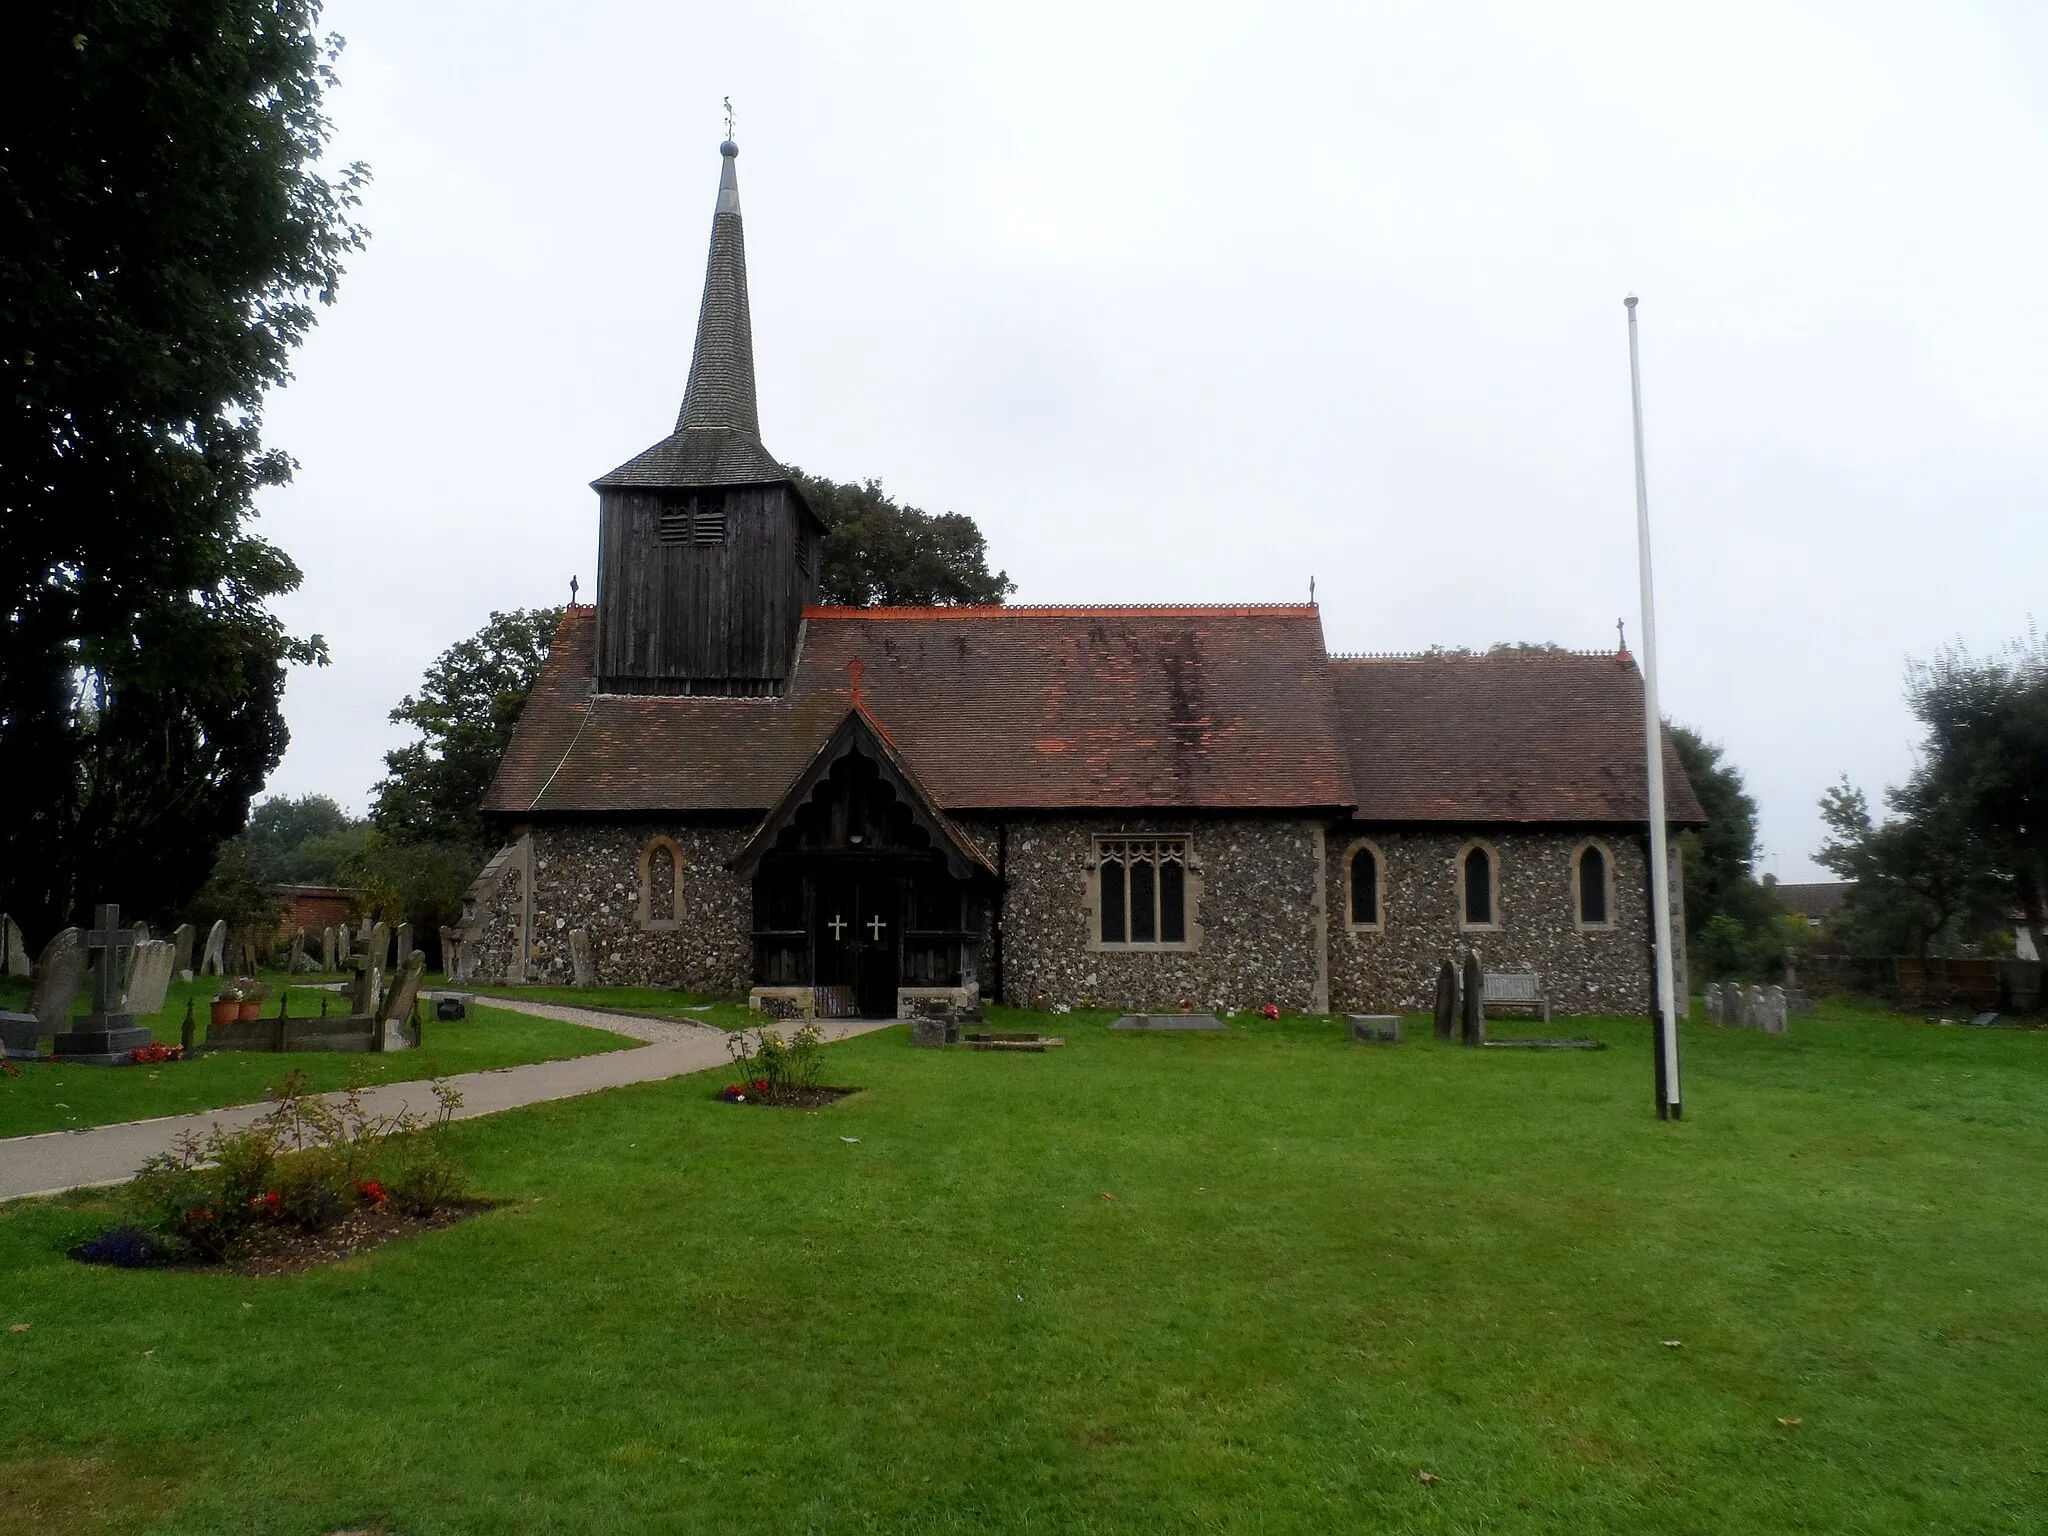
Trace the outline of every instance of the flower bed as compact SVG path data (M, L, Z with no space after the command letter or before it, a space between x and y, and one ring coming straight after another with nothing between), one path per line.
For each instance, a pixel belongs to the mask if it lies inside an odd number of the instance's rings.
M805 1025L789 1038L770 1028L736 1032L728 1038L728 1049L744 1080L726 1085L719 1095L722 1102L813 1109L860 1091L855 1087L822 1085L816 1082L823 1036L816 1023Z
M385 1241L403 1232L441 1225L484 1207L467 1195L465 1178L448 1153L443 1132L461 1097L443 1081L432 1084L440 1109L431 1120L406 1112L383 1117L369 1113L355 1088L333 1103L307 1092L304 1073L294 1072L281 1084L272 1113L246 1129L184 1137L174 1150L148 1160L129 1190L135 1220L105 1230L70 1251L77 1261L130 1268L189 1264L223 1266L243 1273L286 1273Z

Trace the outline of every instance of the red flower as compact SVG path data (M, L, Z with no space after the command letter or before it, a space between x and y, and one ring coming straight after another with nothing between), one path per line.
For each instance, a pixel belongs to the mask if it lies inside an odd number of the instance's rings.
M1267 1004L1261 1010L1262 1016L1269 1020L1278 1020L1281 1012L1275 1004Z
M769 1081L765 1079L755 1079L752 1085L756 1092L761 1093L766 1093L770 1087Z
M380 1207L386 1202L387 1194L381 1182L374 1180L358 1181L356 1186L359 1196L374 1207Z

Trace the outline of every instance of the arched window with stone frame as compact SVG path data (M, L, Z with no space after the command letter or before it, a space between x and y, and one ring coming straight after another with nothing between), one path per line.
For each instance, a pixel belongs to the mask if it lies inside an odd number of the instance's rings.
M1573 908L1577 927L1582 930L1603 931L1613 928L1613 855L1607 845L1599 839L1587 839L1575 849L1572 859Z
M1379 931L1383 928L1386 865L1381 849L1370 840L1360 839L1351 845L1345 859L1345 895L1349 927L1355 931Z
M1501 927L1500 863L1497 851L1486 840L1474 839L1461 848L1455 861L1458 896L1459 927L1467 931L1486 931Z
M648 839L639 856L638 869L639 896L637 922L641 930L653 932L672 931L680 926L683 914L681 871L683 860L677 844L667 836L657 835Z

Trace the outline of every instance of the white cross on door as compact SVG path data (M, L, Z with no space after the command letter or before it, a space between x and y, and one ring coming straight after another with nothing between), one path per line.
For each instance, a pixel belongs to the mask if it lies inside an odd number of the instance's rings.
M878 942L886 925L880 917L878 915L870 917L869 924L872 938Z
M847 925L840 915L836 914L827 925L832 932L835 941L841 940Z

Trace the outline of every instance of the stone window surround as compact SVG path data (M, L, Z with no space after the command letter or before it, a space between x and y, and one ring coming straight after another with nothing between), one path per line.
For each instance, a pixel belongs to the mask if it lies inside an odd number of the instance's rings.
M1467 840L1459 847L1452 861L1452 877L1458 926L1461 932L1487 933L1501 931L1504 926L1502 907L1502 870L1499 852L1492 842L1484 838L1475 837ZM1483 852L1488 860L1491 875L1490 888L1492 915L1491 922L1474 923L1467 920L1468 907L1466 898L1465 873L1468 856L1475 850Z
M1580 932L1595 933L1612 932L1615 928L1615 858L1612 848L1602 838L1586 837L1575 846L1570 856L1571 908L1575 928ZM1604 909L1607 914L1606 921L1594 923L1584 921L1581 894L1582 860L1587 849L1597 849L1603 858Z
M1200 951L1203 932L1200 915L1203 886L1202 867L1191 833L1132 830L1090 836L1082 880L1082 905L1088 953L1123 954L1181 953ZM1185 940L1178 942L1104 942L1101 938L1099 869L1101 844L1133 841L1180 842L1183 856Z
M666 835L656 834L648 839L638 857L638 885L639 897L636 918L638 927L644 932L671 932L680 928L683 916L683 856L677 844ZM672 913L659 919L652 913L652 863L656 852L666 850L671 862Z
M1346 846L1342 863L1342 890L1347 928L1354 933L1375 933L1385 931L1387 916L1387 889L1388 867L1385 853L1375 840L1368 838L1355 838ZM1358 922L1352 909L1352 863L1360 850L1370 851L1375 859L1376 920L1368 923Z

